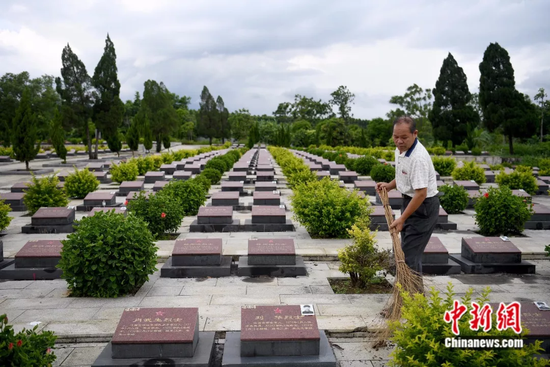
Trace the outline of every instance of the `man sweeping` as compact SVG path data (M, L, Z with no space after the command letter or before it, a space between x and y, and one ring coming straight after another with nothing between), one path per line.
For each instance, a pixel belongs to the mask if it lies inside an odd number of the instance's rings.
M416 123L410 116L401 116L394 121L393 130L393 139L397 148L395 152L395 179L389 183L378 183L376 188L379 193L384 188L388 191L396 189L403 195L403 203L401 209L401 216L391 224L390 229L401 233L401 247L405 256L405 263L413 270L422 274L422 256L435 227L439 213L439 203L435 170L429 154L425 148L419 141L417 137ZM423 286L421 286L418 292L423 292Z

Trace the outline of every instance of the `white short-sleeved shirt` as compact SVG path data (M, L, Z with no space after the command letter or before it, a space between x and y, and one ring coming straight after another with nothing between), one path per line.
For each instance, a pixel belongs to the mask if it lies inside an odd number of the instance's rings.
M438 195L435 170L430 155L422 144L416 139L411 148L407 151L402 153L396 148L395 152L396 182L397 190L403 194L408 196L413 197L417 189L427 188L427 197L429 198Z

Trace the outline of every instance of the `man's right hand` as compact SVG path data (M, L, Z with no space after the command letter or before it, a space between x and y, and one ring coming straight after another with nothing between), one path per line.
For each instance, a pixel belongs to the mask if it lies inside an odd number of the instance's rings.
M385 188L387 192L391 190L390 183L380 182L376 184L376 188L377 192L381 192L383 188Z

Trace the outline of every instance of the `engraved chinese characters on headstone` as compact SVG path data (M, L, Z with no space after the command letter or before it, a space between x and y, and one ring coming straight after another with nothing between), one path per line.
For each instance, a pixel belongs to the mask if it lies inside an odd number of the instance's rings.
M467 259L476 263L517 263L521 262L521 251L510 241L504 241L499 237L477 237L473 238L462 238L462 256Z

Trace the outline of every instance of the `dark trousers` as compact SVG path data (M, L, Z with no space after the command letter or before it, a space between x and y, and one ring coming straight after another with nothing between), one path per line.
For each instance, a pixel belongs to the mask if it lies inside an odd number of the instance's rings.
M431 198L426 198L416 211L405 221L401 234L401 246L405 256L405 262L410 268L422 274L422 256L425 249L435 228L439 214L439 198L436 196ZM404 195L401 213L403 213L413 198Z

